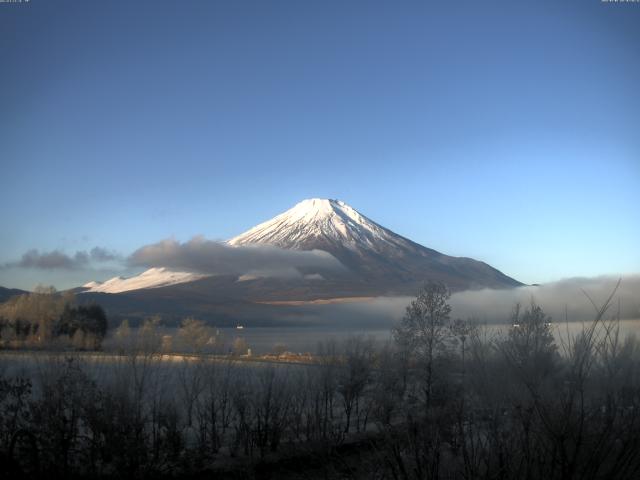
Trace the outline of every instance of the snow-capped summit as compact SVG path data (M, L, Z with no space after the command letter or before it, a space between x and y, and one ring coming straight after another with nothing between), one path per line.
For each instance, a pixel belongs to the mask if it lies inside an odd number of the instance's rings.
M369 219L341 200L313 198L302 201L290 209L268 221L267 221L228 241L229 245L267 244L288 248L306 250L312 247L311 243L326 242L339 242L342 246L353 249L371 247L377 242L395 243L402 238Z

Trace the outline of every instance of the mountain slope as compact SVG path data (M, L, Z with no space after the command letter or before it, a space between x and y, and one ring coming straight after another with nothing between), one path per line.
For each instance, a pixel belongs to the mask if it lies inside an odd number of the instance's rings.
M383 284L393 290L430 279L446 282L453 290L484 287L497 288L517 286L522 284L485 263L468 258L448 256L413 242L381 226L341 201L315 198L302 201L291 209L263 223L232 239L228 243L234 246L258 244L274 245L286 249L309 250L315 249L327 251L339 260L359 279L378 285Z
M0 303L1 303L5 302L11 298L11 297L28 293L27 291L18 289L1 287L0 285Z
M80 300L89 302L96 301L107 308L109 315L137 320L156 313L177 322L189 315L209 320L219 325L232 325L238 322L248 325L263 325L297 321L293 315L295 309L304 307L287 307L279 304L294 301L333 300L390 295L414 295L426 280L444 281L453 291L474 288L507 288L521 284L487 264L469 258L448 256L420 245L383 227L344 203L336 200L310 199L228 241L229 246L268 245L297 250L323 250L329 252L345 266L344 270L311 270L298 267L301 275L297 277L258 276L229 274L206 275L156 267L129 279L117 278L101 283L86 284Z
M186 283L198 280L206 276L197 273L172 271L162 267L160 268L151 268L140 274L130 278L120 277L115 277L103 282L99 282L93 281L83 285L84 293L120 293L133 290L157 288L164 287L181 283Z

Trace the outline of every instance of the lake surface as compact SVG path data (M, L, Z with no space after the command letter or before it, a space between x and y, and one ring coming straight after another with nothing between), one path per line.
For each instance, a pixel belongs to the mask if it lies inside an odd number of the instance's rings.
M367 326L361 324L355 327L330 325L323 326L279 327L246 327L242 329L232 328L219 328L215 329L228 349L236 339L243 339L254 354L262 354L271 352L277 347L281 349L298 353L317 352L319 343L331 340L341 341L351 336L361 336L373 338L375 342L381 343L392 340L392 325L386 328L377 325ZM560 322L552 324L552 329L557 341L566 340L567 336L572 336L577 334L590 324L589 322ZM640 335L640 319L620 320L620 335ZM490 335L499 335L508 331L511 325L503 323L480 324ZM163 334L175 336L178 329L168 328L163 330Z
M355 335L360 335L373 338L377 342L392 340L392 328L380 328L379 326L368 328L361 326L357 328L346 328L309 326L307 327L289 327L275 328L262 327L238 329L219 329L226 339L243 338L254 353L267 353L273 350L276 345L283 345L287 350L297 352L316 352L319 343L332 339L339 341ZM590 323L574 322L552 324L552 329L558 341L566 339L568 335L576 335ZM620 320L620 334L624 336L632 334L640 336L640 319ZM491 333L507 332L511 326L507 324L485 324L481 326Z

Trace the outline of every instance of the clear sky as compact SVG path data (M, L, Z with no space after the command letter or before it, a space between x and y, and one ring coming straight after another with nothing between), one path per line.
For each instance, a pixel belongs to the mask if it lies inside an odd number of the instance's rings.
M63 288L112 275L118 258L109 263L110 254L125 258L138 247L170 237L183 241L199 234L215 239L227 239L309 197L339 198L379 223L415 241L448 254L475 257L524 282L545 282L565 277L640 272L640 3L604 3L599 0L561 1L263 1L93 1L33 0L0 7L0 286L31 288L40 281ZM49 269L15 265L29 249L61 254L80 261ZM96 268L92 257L108 259ZM84 258L95 247L106 249Z

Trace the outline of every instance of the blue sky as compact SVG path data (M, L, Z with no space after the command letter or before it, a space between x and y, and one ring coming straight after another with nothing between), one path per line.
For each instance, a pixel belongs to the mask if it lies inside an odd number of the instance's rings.
M568 1L345 2L265 1L32 1L18 4L0 4L0 265L17 261L29 249L71 255L97 246L125 257L140 246L171 237L184 241L199 233L213 239L229 238L309 197L339 198L390 229L441 252L477 258L524 282L545 282L567 277L640 272L640 4L609 4L594 0ZM62 288L113 275L116 265L105 264L99 269L0 268L0 285L27 288L46 282Z

